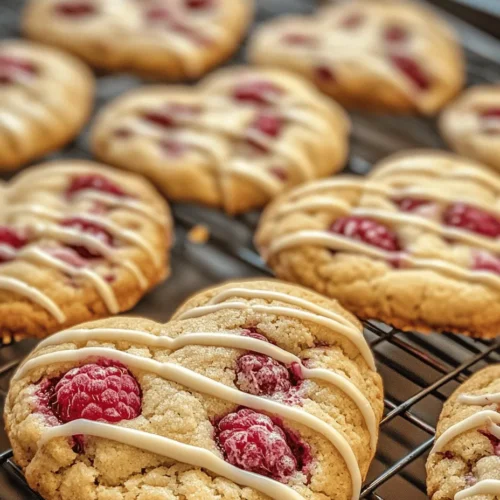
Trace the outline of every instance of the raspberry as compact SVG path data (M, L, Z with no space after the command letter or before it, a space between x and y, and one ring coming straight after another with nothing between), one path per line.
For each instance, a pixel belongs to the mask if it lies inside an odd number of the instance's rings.
M253 327L249 327L242 331L241 334L243 336L250 337L259 340L267 342L269 342L267 338L263 335L259 333L258 333L257 329Z
M178 141L171 139L165 139L160 141L160 145L165 152L172 158L178 158L183 156L188 149L187 145Z
M483 210L464 203L455 203L448 207L443 216L444 222L448 225L465 229L490 238L495 238L500 236L500 220L493 215Z
M282 42L286 44L292 45L313 46L317 43L317 39L312 35L297 33L291 33L285 34L282 38Z
M158 126L165 128L171 128L177 126L179 123L179 118L191 118L200 112L200 108L198 106L182 104L171 104L159 111L152 111L144 113L143 119Z
M164 7L160 6L156 6L149 9L145 12L146 19L151 22L158 21L169 21L172 17L170 10Z
M185 0L185 4L187 8L194 9L206 9L212 7L213 7L213 0Z
M496 107L498 108L493 107L495 108L490 108L481 112L480 114L481 118L488 119L500 119L500 108Z
M55 415L64 423L81 418L96 421L105 421L109 423L114 423L124 420L130 420L137 417L141 410L141 390L136 380L126 367L120 363L106 360L100 361L75 368L66 373L57 383L53 389L53 395L50 402Z
M474 253L473 260L472 269L480 271L489 271L496 274L500 274L500 258L497 257L489 253L484 251Z
M86 259L81 258L79 254L70 248L59 247L46 250L51 256L62 261L67 264L73 267L78 268L86 267L87 263Z
M408 38L409 35L405 28L397 25L393 25L391 26L387 26L384 31L384 38L387 42L394 43L398 43L405 42Z
M278 166L274 166L269 168L269 172L275 177L281 181L283 182L287 182L288 180L288 175L287 171L283 168Z
M234 89L233 97L238 101L251 103L261 105L272 103L276 98L280 97L283 93L282 89L273 83L265 81L248 81L240 84Z
M424 91L429 89L431 84L430 80L416 61L410 57L398 54L391 54L389 57L394 65L410 79L419 90Z
M283 125L283 121L279 116L274 113L268 112L264 113L261 113L256 119L251 126L253 128L258 130L264 134L271 137L275 138L279 135Z
M364 20L364 16L360 13L351 13L342 20L340 24L343 28L350 29L356 28L360 26L363 22Z
M359 217L352 216L337 219L329 228L330 231L353 239L361 241L369 245L375 246L387 251L396 251L400 250L400 246L396 234L386 226L373 220Z
M481 430L479 430L479 433L488 438L490 441L493 448L493 452L496 456L500 456L500 439L494 435L487 431Z
M309 446L296 440L296 436L286 432L281 426L273 422L270 417L256 412L250 409L241 409L222 418L216 427L216 435L226 461L235 466L247 471L270 477L281 482L285 482L295 473L305 466L305 462L310 460Z
M69 17L81 17L89 15L96 13L96 7L93 3L84 1L77 2L73 1L63 2L56 5L56 13Z
M405 197L407 198L394 199L393 201L402 211L409 212L417 211L420 207L428 205L432 202L428 200L416 198Z
M76 193L83 190L95 190L111 194L120 197L126 196L122 189L103 175L95 174L90 174L88 175L83 175L74 177L66 191L66 195L69 199Z
M12 228L5 226L0 226L0 264L7 261L12 260L15 251L25 246L28 242L27 238ZM2 247L6 247L3 250Z
M0 56L0 84L12 84L22 78L30 77L36 74L36 67L31 63L14 57L6 56Z
M99 225L97 223L80 218L74 217L75 218L66 219L61 222L61 226L72 228L88 234L97 238L103 243L111 247L113 243L113 238L109 232ZM80 245L68 245L83 258L88 259L96 258L101 256L97 251L89 249Z
M315 71L315 76L317 80L324 82L328 82L332 83L336 81L336 78L334 73L332 69L324 65L316 67Z

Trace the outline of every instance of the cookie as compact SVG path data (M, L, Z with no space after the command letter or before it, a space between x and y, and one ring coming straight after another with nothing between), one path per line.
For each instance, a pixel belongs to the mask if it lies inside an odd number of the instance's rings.
M0 189L0 337L25 336L41 337L82 322L115 314L132 308L144 294L168 275L168 254L172 230L169 212L161 196L143 179L89 161L66 160L40 165L27 170Z
M57 50L34 43L18 40L2 40L0 46L0 171L12 170L58 149L78 135L80 130L87 120L93 104L94 86L94 79L89 69L78 60Z
M457 390L445 404L438 423L436 440L427 462L427 478L428 493L431 500L495 500L500 498L500 364L489 366L475 374Z
M389 112L433 114L458 93L464 82L464 59L459 45L453 32L445 22L430 11L412 3L389 0L357 0L323 8L312 16L285 16L264 24L253 37L249 52L250 59L253 63L276 66L292 70L310 79L324 92L346 106Z
M98 68L115 71L128 71L160 78L175 80L197 78L221 63L237 50L252 17L253 0L115 0L31 0L24 11L23 22L23 31L30 38L68 50Z
M87 324L56 334L40 344L13 377L5 408L5 421L16 461L22 468L30 485L47 500L78 500L227 499L358 500L360 487L375 451L383 408L382 384L359 322L335 302L299 287L273 281L233 282L201 293L184 304L169 324L161 325L145 319L115 318Z
M442 113L439 123L441 133L452 149L463 155L480 161L500 171L500 85L478 85L467 90Z
M312 183L293 191L274 202L263 215L256 236L256 245L269 265L280 278L305 285L339 300L342 305L360 317L378 319L405 330L457 332L485 338L496 337L500 331L500 190L500 177L470 160L450 154L432 151L411 151L382 161L367 179L346 176Z
M305 181L329 175L342 167L347 156L349 123L343 111L300 78L277 70L243 67L220 70L197 87L152 86L140 89L120 97L101 112L92 131L92 148L95 155L107 163L146 175L170 200L197 202L221 208L233 214L260 207L284 190Z

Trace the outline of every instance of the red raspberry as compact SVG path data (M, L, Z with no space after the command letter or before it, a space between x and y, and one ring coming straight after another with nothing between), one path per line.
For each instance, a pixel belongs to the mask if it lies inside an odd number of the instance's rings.
M482 111L480 114L481 118L488 119L500 119L500 107L495 107Z
M25 246L28 242L27 238L14 229L6 226L0 226L0 264L7 261L12 260L12 255L13 251L17 250ZM2 246L8 247L3 251L1 247ZM12 249L12 252L9 250Z
M493 448L493 452L496 456L500 456L500 439L494 435L487 431L481 430L479 430L479 434L480 432L481 434L489 439Z
M419 90L424 91L429 89L431 85L431 82L418 63L413 59L407 56L399 54L391 54L389 57L394 65L412 81Z
M193 9L206 9L212 7L214 3L213 0L185 0L185 3L186 7Z
M80 17L90 15L96 13L96 6L92 2L82 1L78 2L73 1L63 2L56 5L56 13L69 17Z
M235 466L247 471L270 477L281 482L286 482L290 476L299 470L299 463L292 450L285 431L267 416L248 409L242 409L226 416L218 423L216 430L217 438L223 452L226 461Z
M31 63L15 57L5 56L0 56L0 84L10 84L14 83L20 79L32 76L36 74L36 67Z
M188 149L187 145L181 142L171 139L166 139L160 141L160 145L167 155L173 158L180 158L185 154Z
M71 266L77 268L81 268L87 266L87 261L79 256L80 255L71 248L60 247L46 250L51 256L62 261Z
M95 237L99 239L103 243L109 246L112 246L114 242L113 238L108 231L96 223L79 217L73 217L75 218L66 219L61 222L61 226L72 228ZM94 250L90 250L83 246L77 245L68 245L74 250L84 259L90 259L102 256Z
M316 79L322 82L329 83L334 83L336 80L335 73L330 67L322 65L317 67L314 71Z
M401 26L395 25L385 27L384 35L384 39L388 42L393 43L398 43L405 42L408 38L409 34L407 30Z
M95 190L111 194L120 197L126 196L124 191L121 188L104 176L99 174L90 174L88 175L81 175L73 178L69 186L66 191L66 196L70 198L76 193L83 190Z
M275 177L284 183L288 181L288 172L283 168L278 166L274 166L269 168L269 172Z
M317 44L317 39L311 35L299 33L290 33L284 35L281 39L283 43L291 45L313 46Z
M280 97L283 93L282 89L273 83L266 81L249 81L239 84L234 91L233 96L236 100L261 105L272 103L276 98Z
M251 127L256 129L268 136L275 138L279 135L282 128L283 124L281 117L274 113L268 112L259 114L256 119L251 126Z
M81 418L96 421L105 421L109 423L114 423L124 420L130 420L137 417L141 411L141 390L136 380L126 367L120 363L106 360L100 361L75 368L66 373L55 385L51 404L55 414L63 422L69 422Z
M443 216L445 224L474 232L490 238L495 238L500 236L500 220L493 215L483 210L464 203L455 203L448 207Z
M472 269L480 271L489 271L496 274L500 274L500 258L497 257L489 253L484 251L474 253L473 260Z
M373 220L354 216L338 218L329 228L331 232L343 235L352 239L358 240L370 245L378 247L384 250L394 252L400 250L400 246L396 234L386 226Z
M165 7L161 6L156 6L149 9L145 12L146 19L153 22L156 21L169 21L172 17L170 10Z
M191 118L197 115L201 111L198 106L183 104L171 104L158 111L152 111L144 113L143 119L156 125L165 128L171 128L177 126L179 123L179 118Z
M407 198L393 199L394 203L399 206L402 211L409 212L417 211L420 207L428 205L432 202L428 200L416 198L406 197Z
M249 327L242 331L241 334L243 336L250 337L259 340L267 342L269 342L267 338L263 335L259 333L258 333L257 329L253 327Z

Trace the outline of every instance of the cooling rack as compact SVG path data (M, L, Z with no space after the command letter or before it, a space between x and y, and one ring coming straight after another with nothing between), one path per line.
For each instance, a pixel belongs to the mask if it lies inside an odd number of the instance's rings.
M500 362L500 340L487 342L451 334L425 335L404 332L376 322L365 322L365 334L375 354L379 370L385 381L385 413L382 423L378 452L363 488L362 498L376 500L426 500L424 460L433 442L436 422L443 403L455 388L474 372L490 363ZM173 208L176 225L176 240L172 257L173 276L134 308L133 314L144 315L159 321L167 321L174 309L189 295L204 287L232 278L271 275L251 245L259 213L253 213L235 218L226 217L218 211L186 204L177 204ZM375 116L353 113L354 128L351 143L351 155L345 171L362 176L369 171L374 162L398 150L420 147L444 147L437 133L434 120L414 117ZM481 1L431 0L434 5L445 8L442 12L458 30L465 46L468 63L468 84L500 82L500 40L488 35L485 30L500 36L500 19L494 20L470 8L471 4L477 8L483 5ZM29 489L21 471L13 461L6 435L0 429L0 500L32 500L41 498ZM8 339L0 348L0 406L4 402L9 378L22 358L35 344L33 340ZM313 0L257 0L257 23L279 14L311 12L315 6ZM126 75L98 75L96 111L108 100L140 84L139 79ZM17 0L0 0L0 38L18 37L19 13L24 2ZM89 158L88 129L79 139L53 158ZM190 242L189 231L198 224L206 226L210 233L209 241L201 245ZM243 61L244 48L229 64ZM474 20L481 29L470 25ZM470 7L464 11L464 3Z

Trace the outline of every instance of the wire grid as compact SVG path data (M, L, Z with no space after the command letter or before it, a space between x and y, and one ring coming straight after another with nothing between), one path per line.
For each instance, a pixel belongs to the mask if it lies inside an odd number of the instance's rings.
M366 336L375 354L379 370L385 381L386 397L378 452L362 492L361 498L380 500L422 500L426 498L424 462L426 453L433 444L436 423L442 404L457 385L486 364L500 361L500 340L487 342L450 334L425 336L417 333L406 333L377 322L364 322ZM173 207L177 228L177 241L174 251L174 261L183 258L201 274L213 269L210 261L205 269L200 262L200 252L210 250L210 257L231 268L236 264L244 267L249 274L272 275L252 247L252 237L259 215L254 213L231 219L217 211L179 203ZM346 171L360 175L366 174L374 162L395 151L416 147L443 147L433 120L413 117L397 118L353 113L354 128L351 156ZM461 21L450 18L460 32L466 48L469 84L488 83L500 80L500 42L489 39ZM309 0L259 0L256 22L284 12L302 13L312 11L314 4ZM97 110L104 102L140 83L134 76L108 75L98 77ZM14 482L14 489L25 499L42 498L27 488L22 472L12 459L12 450L0 452L0 467ZM3 0L0 4L0 37L17 36L18 17L22 3L15 0ZM17 339L9 339L4 345L0 344L0 378L9 376L19 361L20 355L13 356L9 351L27 342L16 343ZM80 138L55 157L76 158L89 157L87 135L85 131ZM210 228L210 241L204 246L195 245L186 237L188 230L201 223ZM213 273L213 281L221 280L220 275ZM241 53L232 61L241 62ZM5 393L0 387L0 401ZM180 303L185 297L175 297Z

